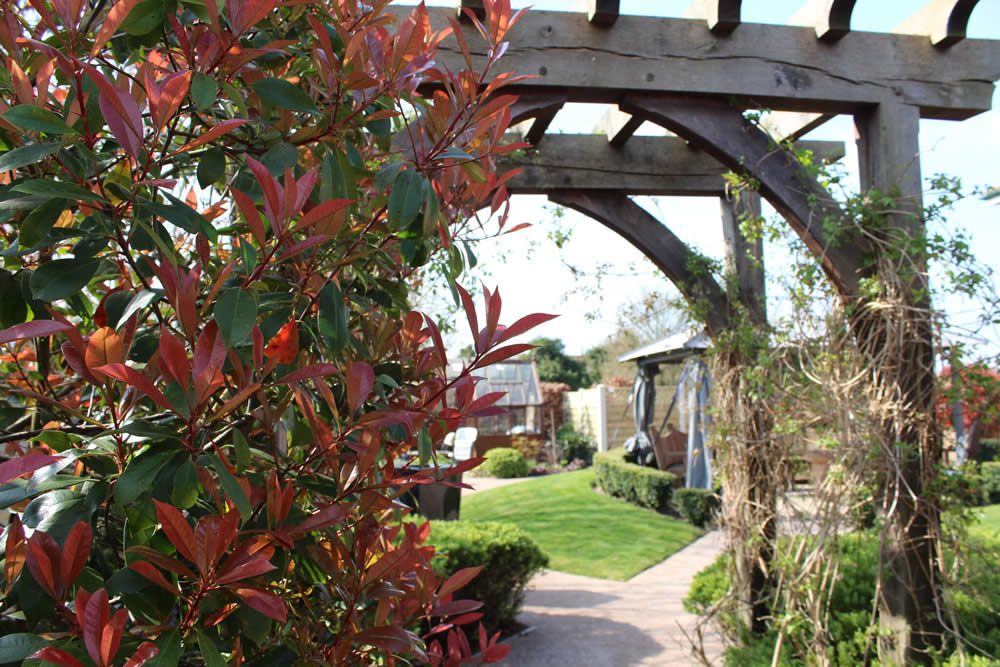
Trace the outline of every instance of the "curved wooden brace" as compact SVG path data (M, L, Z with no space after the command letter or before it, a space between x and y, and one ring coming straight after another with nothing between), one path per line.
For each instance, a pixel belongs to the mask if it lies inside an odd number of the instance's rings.
M511 125L530 121L530 125L522 133L524 140L534 145L538 144L548 127L567 100L567 95L560 93L549 93L533 94L529 93L520 95L518 99L511 107Z
M697 274L691 270L691 261L696 255L689 247L655 217L622 193L601 191L571 190L553 191L548 196L549 200L557 204L577 211L601 223L627 240L653 262L678 288L686 299L692 302L704 300L707 305L705 324L711 337L729 326L728 305L725 294L712 276Z
M942 48L949 47L965 38L971 14L979 0L930 0L927 4L897 27L895 32L928 35L933 45Z
M777 146L767 134L747 121L739 111L721 102L710 99L675 98L662 95L649 96L627 95L619 105L627 112L639 115L672 131L708 153L728 168L758 181L760 192L788 222L819 260L841 296L856 295L863 264L863 252L858 247L844 245L842 240L835 240L824 226L825 221L843 219L844 213L830 195L788 150Z

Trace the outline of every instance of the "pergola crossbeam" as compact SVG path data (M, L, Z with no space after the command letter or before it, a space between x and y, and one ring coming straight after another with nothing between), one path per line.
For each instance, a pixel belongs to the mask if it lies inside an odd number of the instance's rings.
M600 135L549 134L534 149L508 163L510 167L523 170L506 184L513 194L545 194L558 189L581 189L597 191L615 191L635 195L660 196L725 196L727 185L724 174L730 170L706 152L692 148L682 139L675 137L646 137L628 142L619 148L612 146ZM839 142L822 142L806 141L797 144L797 148L811 151L819 161L832 162L844 156L844 146Z
M621 15L611 28L596 28L576 13L532 11L524 15L511 37L503 68L534 76L511 87L511 92L540 90L566 94L569 102L616 103L623 94L639 92L710 96L744 107L825 113L854 113L884 101L898 100L915 107L927 118L962 119L990 109L995 79L1000 78L1000 44L995 40L964 39L944 53L930 45L925 37L852 31L833 44L819 46L812 28L744 23L728 37L709 38L692 20ZM441 44L437 61L456 71L465 60L454 39ZM483 57L482 45L470 24L461 25L476 60ZM453 10L429 8L434 28L445 28ZM390 12L409 13L409 7L390 7Z

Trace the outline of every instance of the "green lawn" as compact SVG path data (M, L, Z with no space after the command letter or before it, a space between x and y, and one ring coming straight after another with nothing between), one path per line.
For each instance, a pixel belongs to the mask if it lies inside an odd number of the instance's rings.
M970 531L972 534L995 539L1000 541L1000 504L985 506L980 511L980 522L971 526Z
M593 470L589 469L543 477L463 497L460 518L478 521L495 520L515 523L533 537L550 558L550 569L581 575L618 580L626 580L677 551L700 535L699 530L679 520L602 495L592 490Z

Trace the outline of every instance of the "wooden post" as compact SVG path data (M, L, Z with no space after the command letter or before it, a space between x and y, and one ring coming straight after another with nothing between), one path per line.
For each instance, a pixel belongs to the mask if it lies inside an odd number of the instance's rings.
M887 244L907 243L911 270L900 277L898 268L875 266L873 276L887 286L889 307L867 308L867 302L859 300L853 320L858 347L871 367L871 382L877 400L890 407L883 418L883 457L886 474L881 499L885 522L881 553L882 569L879 600L880 624L885 632L878 648L884 664L899 665L931 662L926 650L941 645L942 631L939 614L943 611L936 564L939 524L938 508L927 494L942 458L941 436L933 417L935 382L933 337L925 259L920 252L925 242L918 149L919 113L916 108L899 102L887 102L856 116L863 187L893 195L895 200L884 227L876 231Z

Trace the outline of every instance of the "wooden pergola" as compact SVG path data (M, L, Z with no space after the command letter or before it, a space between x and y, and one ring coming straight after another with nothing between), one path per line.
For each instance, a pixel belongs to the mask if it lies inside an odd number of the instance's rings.
M922 190L918 140L920 118L962 120L990 109L995 80L1000 79L1000 41L966 39L966 30L977 0L912 0L915 14L891 34L851 31L851 16L857 0L808 0L787 26L742 23L739 0L695 0L686 19L620 15L618 0L588 0L578 12L530 11L516 27L503 62L506 69L534 76L513 86L519 98L512 112L532 150L517 166L524 171L510 182L511 192L544 194L553 202L580 211L617 232L646 254L689 298L709 303L705 322L713 336L727 329L737 303L761 326L767 326L763 300L764 278L760 243L749 243L739 234L738 212L726 197L722 174L730 170L748 177L821 262L824 271L845 302L862 303L861 281L878 273L870 258L878 251L862 238L846 245L831 237L827 221L844 217L839 205L786 144L839 114L853 115L857 131L862 188L896 195L897 204L886 219L890 228L914 238L923 237ZM937 594L937 580L924 564L932 559L934 520L925 517L922 496L929 469L940 460L940 437L920 431L914 418L887 425L900 441L918 441L921 456L902 462L898 482L903 500L890 528L892 543L883 551L891 573L883 582L880 617L893 634L882 653L902 662L921 659L930 634L923 618ZM719 198L731 270L736 274L737 294L727 293L714 279L689 271L691 252L668 227L630 199L633 195L699 195ZM905 296L916 314L905 324L917 333L900 350L903 371L876 374L870 379L917 413L929 413L933 399L933 348L929 317L919 314L926 304L926 275L922 271ZM558 111L568 102L611 105L599 131L589 135L546 134ZM875 353L885 332L879 323L857 321L861 353ZM455 70L464 60L455 41L444 42L438 60ZM631 138L644 121L663 127L670 136ZM843 154L842 145L805 144L817 154L833 158ZM456 8L430 8L432 25L441 28ZM747 475L767 476L766 461L749 461ZM768 573L755 570L751 587L764 588ZM754 601L753 618L758 629L767 610ZM751 123L744 115L749 110L763 111L763 123ZM464 7L481 12L481 0L459 0ZM477 44L471 23L464 23L468 45ZM768 504L752 492L745 502ZM752 197L739 204L753 208L759 205Z

